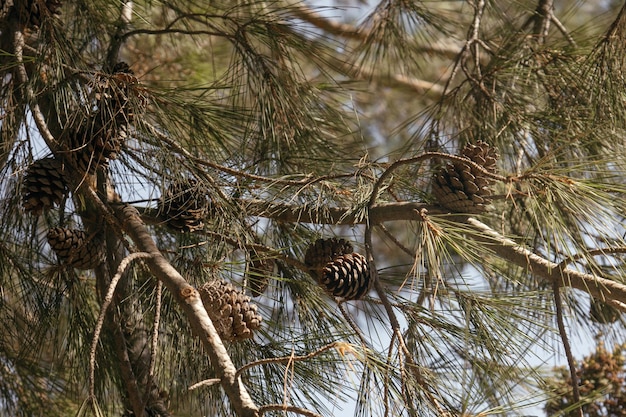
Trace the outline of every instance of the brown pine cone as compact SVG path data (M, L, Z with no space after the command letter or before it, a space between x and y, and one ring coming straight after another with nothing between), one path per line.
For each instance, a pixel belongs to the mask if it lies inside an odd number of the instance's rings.
M247 339L252 337L254 331L261 327L262 318L257 312L257 305L250 303L250 298L235 288L229 283L223 280L217 280L205 284L198 289L204 306L216 329L222 340L229 341L238 341Z
M432 190L433 194L441 206L454 212L465 213L480 213L486 211L488 205L492 202L489 198L492 194L491 187L495 181L485 175L485 173L471 165L458 161L453 161L452 163L448 163L433 176ZM480 141L475 144L467 144L462 152L462 156L484 168L487 172L496 173L497 149L491 147L484 142Z
M49 230L47 234L47 240L51 247L62 262L75 268L85 270L94 268L101 264L106 259L106 253L104 249L104 245L101 239L88 235L85 231L76 229L69 229L56 227Z
M348 300L352 300L359 299L369 291L371 280L371 276L368 263L364 255L356 253L352 253L337 257L323 268L322 274L319 282L330 295Z
M58 160L53 157L47 157L33 162L26 171L23 181L23 189L22 193L24 210L28 212L37 215L59 203L64 199L68 192L68 188L65 179L64 167L62 161Z
M334 238L322 238L318 239L308 247L305 253L304 262L310 269L309 271L314 278L319 279L322 269L330 262L340 256L353 252L353 245L345 239L332 237Z

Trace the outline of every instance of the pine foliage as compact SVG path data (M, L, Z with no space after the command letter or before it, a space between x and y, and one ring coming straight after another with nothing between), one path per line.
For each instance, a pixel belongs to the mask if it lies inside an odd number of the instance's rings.
M170 415L322 415L395 416L512 415L542 401L535 387L549 387L528 352L549 356L560 345L571 360L570 338L590 331L620 336L626 309L625 134L626 7L544 0L508 2L439 2L384 0L367 6L356 0L353 8L314 7L307 2L214 1L4 0L0 6L0 300L0 415ZM576 407L597 392L581 390ZM565 399L560 387L545 394Z

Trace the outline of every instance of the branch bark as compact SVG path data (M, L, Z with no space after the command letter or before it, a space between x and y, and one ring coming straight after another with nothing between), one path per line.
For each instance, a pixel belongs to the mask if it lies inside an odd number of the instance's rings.
M623 304L626 303L626 285L617 282L612 280L580 272L550 261L535 254L510 239L503 236L485 224L474 218L467 218L467 224L474 228L477 233L472 237L487 244L498 256L527 270L536 276L550 283L556 283L561 287L571 287L585 292L597 299L604 301L615 301L618 303L610 303L623 311L626 311Z
M626 311L626 285L595 275L583 273L567 267L564 262L560 264L547 260L499 233L477 219L470 217L462 220L476 231L469 237L485 244L499 257L527 270L536 276L550 283L558 282L560 286L574 288L585 292L597 299L607 302L622 311ZM375 204L369 209L367 217L357 218L352 209L346 207L322 208L254 200L239 200L247 215L264 217L283 222L297 222L340 225L369 224L374 225L392 221L423 221L423 216L420 211L426 209L429 214L446 214L438 206L411 202L383 203ZM150 223L162 222L155 209L144 209L141 215Z
M122 204L115 204L114 211L123 229L133 241L140 251L149 253L151 256L145 260L148 267L157 279L163 282L183 310L189 321L193 330L200 339L206 349L212 364L221 382L223 388L237 414L242 417L257 417L259 411L240 379L236 376L237 371L203 305L198 291L185 280L160 252L136 209L131 206Z

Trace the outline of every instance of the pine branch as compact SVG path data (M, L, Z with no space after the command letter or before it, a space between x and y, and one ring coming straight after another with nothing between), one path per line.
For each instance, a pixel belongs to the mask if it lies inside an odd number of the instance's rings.
M500 257L549 282L557 281L563 286L568 286L588 293L594 297L608 302L617 301L616 307L626 311L623 306L626 305L626 285L595 275L582 273L550 261L535 254L476 219L471 217L465 220L477 233L468 237L484 243ZM239 200L248 215L270 218L277 221L289 223L298 222L304 223L340 225L371 224L402 220L423 221L425 209L429 214L443 214L448 213L437 206L421 203L382 203L374 205L369 209L367 219L358 219L351 213L352 208L340 207L320 209L316 207L300 206L256 200ZM157 211L153 209L142 209L142 216L147 222L153 224L162 222Z
M561 288L557 282L553 282L553 287L554 297L555 303L557 324L562 341L570 371L571 383L573 391L573 398L575 403L579 404L580 400L580 394L578 386L579 383L576 371L576 367L564 322L562 301L560 292ZM579 406L577 410L579 417L583 417L583 413L582 406Z
M113 296L118 283L127 267L133 260L145 258L152 256L148 253L137 252L129 255L120 262L118 269L115 275L111 280L106 294L102 302L100 312L94 332L90 349L89 362L90 366L89 373L89 393L90 397L95 397L95 378L96 356L96 351L101 331L104 324L106 314L109 306L113 300ZM143 410L143 407L138 408Z
M488 244L490 248L500 257L521 267L526 269L534 275L550 283L555 283L563 287L571 287L583 291L600 300L614 300L620 303L626 303L626 285L604 278L589 274L582 273L553 262L533 253L510 239L505 237L485 224L474 218L470 217L465 221L478 232L473 238ZM621 308L624 312L626 309Z
M277 411L290 412L302 415L306 417L322 417L321 415L300 407L291 406L286 404L268 404L270 405L265 405L259 408L259 416L271 411Z
M351 40L359 40L364 41L372 36L368 31L356 26L345 23L337 22L322 16L303 3L300 3L289 7L288 12L314 26L330 34ZM418 46L413 48L415 52L442 56L448 58L455 58L461 51L460 46L454 44L443 42L436 43Z
M348 39L365 40L369 36L368 33L352 25L338 22L328 19L322 16L302 3L289 6L288 12L320 29L337 36Z
M114 206L114 211L121 224L123 229L141 251L149 253L151 257L146 260L146 264L155 277L163 282L185 314L192 328L205 347L223 388L237 414L241 417L256 417L258 413L258 408L254 403L242 382L235 376L237 371L202 303L199 292L184 279L180 274L167 260L158 249L153 239L135 208L127 205L120 204Z

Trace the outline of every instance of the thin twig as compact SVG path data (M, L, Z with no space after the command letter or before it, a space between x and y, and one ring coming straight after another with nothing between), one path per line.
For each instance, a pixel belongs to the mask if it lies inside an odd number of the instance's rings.
M151 338L151 344L150 357L148 369L148 375L144 398L146 403L150 397L150 392L152 389L154 378L154 373L156 361L156 357L158 345L158 341L162 300L162 293L163 283L157 279L155 307L155 316L153 322L153 328Z
M235 378L239 378L240 375L245 371L253 367L263 365L274 363L285 363L303 361L308 360L322 353L338 346L346 342L333 342L303 356L293 356L293 355L275 358L267 358L247 363L238 369L235 374Z
M359 339L361 343L363 348L366 349L368 345L366 340L359 328L343 305L343 300L338 300L337 305L344 318L348 323L355 333Z
M478 76L481 77L480 60L480 52L479 47L481 46L480 37L480 28L482 17L484 12L485 4L485 0L477 0L475 6L475 12L468 41L469 45L468 50L473 46L474 62L475 70Z
M116 31L111 36L111 42L108 49L106 59L106 64L109 70L113 68L118 61L120 49L125 39L122 34L130 24L132 19L133 9L133 0L127 0L122 2L119 17L116 26Z
M568 257L560 262L558 265L559 268L564 268L567 264L575 262L578 260L583 259L589 256L596 256L612 254L622 254L626 253L626 247L617 247L613 248L604 248L592 249L585 253L578 253Z
M210 379L204 380L199 382L192 385L188 388L189 391L194 390L203 386L210 386L221 383L221 380L217 378L212 378Z
M383 395L384 413L384 417L389 417L389 404L390 394L389 392L391 384L390 381L390 370L392 369L391 362L392 362L393 350L395 343L396 333L392 332L390 339L388 351L387 355L387 359L384 377L384 391Z
M300 407L292 406L285 404L270 404L259 407L258 415L260 416L268 412L273 411L279 411L296 413L308 417L324 417L319 414L314 412Z
M552 13L550 17L551 20L559 30L565 37L572 47L576 48L577 47L577 43L559 19Z
M144 252L136 252L128 255L121 261L115 274L112 278L106 294L102 302L99 315L94 332L90 349L89 362L89 395L95 398L95 376L96 354L97 346L107 310L113 299L113 296L117 285L125 270L132 261L136 259L140 259L152 257L152 254Z
M35 123L47 146L51 149L55 149L57 142L53 135L48 128L45 118L37 101L35 93L29 83L29 78L23 60L23 50L25 42L23 33L19 30L15 30L13 33L14 41L14 51L17 64L16 68L17 68L18 79L24 88Z
M379 223L381 224L377 224L377 226L395 245L412 258L416 257L416 252L412 251L400 242L384 225L385 224Z
M557 324L562 341L568 364L570 372L571 381L573 398L575 404L578 404L578 410L579 417L583 417L582 405L580 403L580 394L578 384L578 378L576 372L576 365L573 357L564 322L561 296L560 291L560 286L556 281L553 285L554 298L555 302Z

